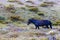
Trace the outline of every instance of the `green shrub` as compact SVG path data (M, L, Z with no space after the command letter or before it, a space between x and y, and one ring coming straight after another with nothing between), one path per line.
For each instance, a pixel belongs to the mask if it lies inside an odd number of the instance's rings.
M52 5L56 3L53 2L44 2L39 6L43 7L54 6Z
M0 20L5 20L5 17L0 16Z
M59 24L55 23L53 25L57 26Z
M24 21L24 19L19 16L11 16L10 18L13 22L18 21Z
M5 8L8 9L13 9L14 7L14 5L12 4L8 4L10 5L5 5Z
M5 19L5 22L2 23L4 24L12 23L13 22L9 19L7 19L6 21Z
M42 38L39 40L48 40L48 38Z
M47 7L49 5L47 3L43 3L39 6L43 7Z
M11 13L15 13L17 11L15 10L10 10Z
M25 7L22 7L20 8L25 10Z
M42 20L44 18L40 17L42 16L36 15L32 18L39 20Z
M38 8L36 7L30 7L29 10L35 12L39 11L38 10Z
M30 40L37 40L33 38L33 39Z
M43 3L51 4L55 4L55 2L45 2Z
M27 7L36 7L34 6L24 5Z
M44 16L44 14L45 13L41 12L36 13L40 16Z
M23 5L24 5L22 2L18 1L17 3Z
M58 26L56 25L60 25L60 20L58 20L54 22L53 25Z
M15 13L16 12L16 8L15 10L14 5L10 4L5 6L6 10L12 13Z
M30 1L25 1L33 4L35 3L31 1Z
M57 20L56 22L59 26L60 24L60 20Z
M8 0L8 2L17 2L17 0Z
M3 23L5 21L5 17L0 16L0 23Z

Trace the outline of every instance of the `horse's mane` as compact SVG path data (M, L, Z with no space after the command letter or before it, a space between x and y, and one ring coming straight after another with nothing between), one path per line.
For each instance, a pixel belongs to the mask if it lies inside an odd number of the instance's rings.
M48 20L40 20L32 18L30 19L29 20L29 21L33 20L34 21L50 21Z

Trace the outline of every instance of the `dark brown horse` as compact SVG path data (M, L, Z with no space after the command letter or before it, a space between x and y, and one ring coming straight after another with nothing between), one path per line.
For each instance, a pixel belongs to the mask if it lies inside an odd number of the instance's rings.
M28 24L33 23L35 25L36 29L38 28L39 30L39 26L46 26L46 28L50 28L48 27L49 25L52 30L52 25L51 21L47 20L41 20L31 19L33 18L29 19L27 25L30 25Z

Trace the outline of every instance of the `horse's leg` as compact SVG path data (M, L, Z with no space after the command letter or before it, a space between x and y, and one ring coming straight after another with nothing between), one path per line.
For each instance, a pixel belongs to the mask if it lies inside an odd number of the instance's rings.
M37 29L37 26L35 26L35 29Z
M52 24L50 24L50 28L52 29Z
M39 29L39 26L38 25L34 25L37 27L34 29Z
M49 28L47 24L46 27L47 28Z
M37 26L35 24L35 29L37 29Z
M39 26L37 26L38 28L39 30Z

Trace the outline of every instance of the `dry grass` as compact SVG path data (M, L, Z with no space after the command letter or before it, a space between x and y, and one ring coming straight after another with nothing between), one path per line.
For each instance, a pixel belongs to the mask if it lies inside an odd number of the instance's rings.
M0 28L8 27L5 25L7 24L4 24L0 23Z

